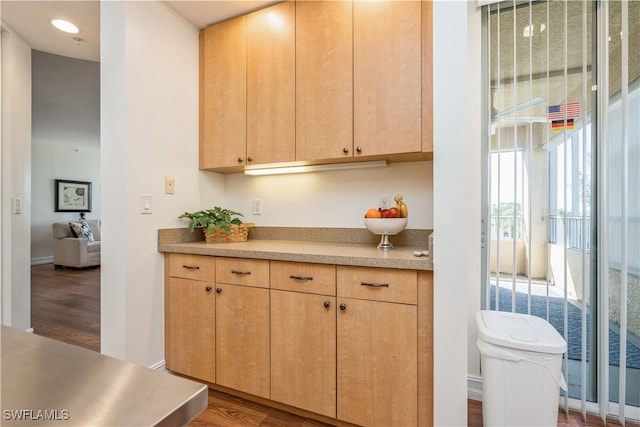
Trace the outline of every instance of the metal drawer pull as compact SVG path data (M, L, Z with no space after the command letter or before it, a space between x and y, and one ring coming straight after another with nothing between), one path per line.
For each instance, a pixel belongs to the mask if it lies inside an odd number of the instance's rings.
M243 275L249 275L252 273L249 271L241 271L233 270L232 268L231 272L232 274Z
M313 280L313 277L311 276L302 276L290 275L289 278L296 280L305 281L309 281Z
M385 287L389 287L389 284L387 283L375 283L361 282L361 286L367 286L376 288Z
M192 270L199 270L199 266L194 266L186 265L181 266L185 269Z

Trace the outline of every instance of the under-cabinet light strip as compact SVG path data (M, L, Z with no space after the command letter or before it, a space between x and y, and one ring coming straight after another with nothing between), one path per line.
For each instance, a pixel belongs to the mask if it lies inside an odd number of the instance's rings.
M263 167L246 167L244 173L247 175L255 175L253 176L264 175L293 174L300 173L319 172L335 170L346 170L372 168L386 167L388 166L387 161L381 161L356 162L348 163L343 163L319 165L307 165L287 166L277 167L279 166Z

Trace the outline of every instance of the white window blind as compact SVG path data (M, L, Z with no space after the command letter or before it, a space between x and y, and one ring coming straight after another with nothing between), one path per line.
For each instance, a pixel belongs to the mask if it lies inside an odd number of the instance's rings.
M487 102L486 172L483 221L489 226L484 262L483 308L532 314L546 319L564 336L569 348L563 359L563 370L570 386L562 401L564 407L621 419L622 423L640 418L640 131L640 2L618 1L589 2L561 1L485 2Z

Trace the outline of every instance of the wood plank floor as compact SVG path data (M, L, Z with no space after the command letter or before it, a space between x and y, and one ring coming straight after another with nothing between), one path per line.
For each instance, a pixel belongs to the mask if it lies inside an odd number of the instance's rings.
M80 269L55 269L52 264L32 266L31 288L32 326L36 334L83 347L100 352L100 268ZM257 426L270 427L275 426L286 427L291 426L312 427L325 426L326 424L291 414L210 389L209 394L208 408L189 424L192 427L238 427ZM560 410L558 420L558 427L606 426L599 418L590 415L584 421L580 413L571 412L567 415ZM468 400L468 427L482 427L482 403L478 401ZM620 426L616 421L606 421L608 426ZM625 425L638 427L638 423Z
M594 427L615 426L619 426L623 425L616 420L608 419L605 424L599 417L588 414L586 420L582 418L582 414L570 410L568 415L562 410L560 410L558 416L558 427ZM468 400L468 427L482 427L483 423L482 418L482 401ZM625 426L632 427L638 427L638 423L631 423L627 422Z
M51 338L99 352L100 348L100 268L75 269L69 268L54 268L53 264L33 265L31 271L31 324L35 334Z
M302 417L256 403L215 390L209 389L208 406L200 415L190 423L188 427L258 427L286 427L290 426L311 427L323 427L329 425L314 420Z

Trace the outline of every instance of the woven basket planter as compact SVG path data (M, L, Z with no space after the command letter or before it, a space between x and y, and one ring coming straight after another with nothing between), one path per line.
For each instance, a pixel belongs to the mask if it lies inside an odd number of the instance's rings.
M218 229L213 232L209 232L206 230L204 230L205 240L206 243L221 243L242 242L248 240L249 229L255 225L250 223L246 223L239 225L230 225L231 234L228 234L222 230Z

